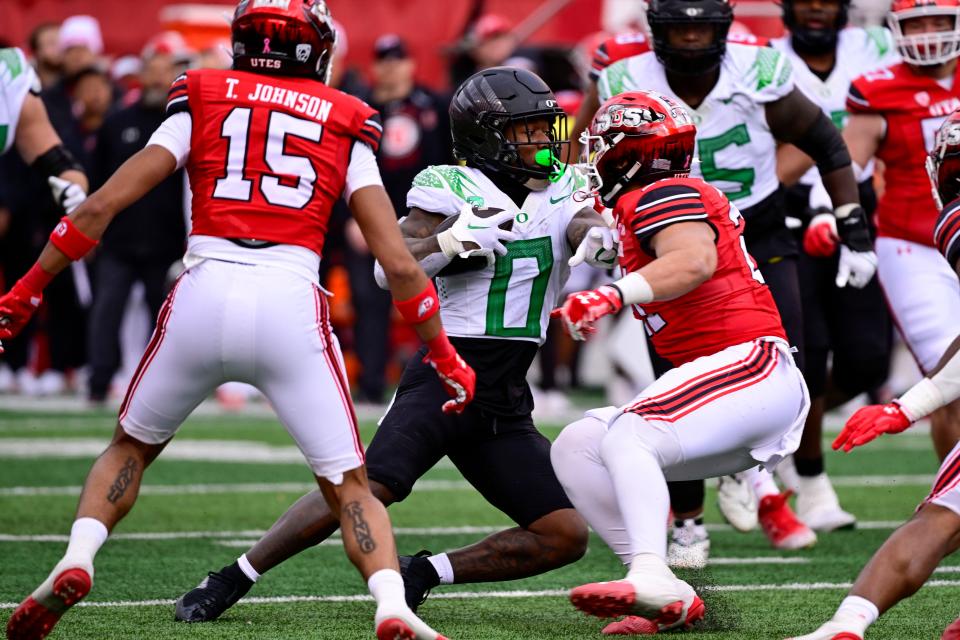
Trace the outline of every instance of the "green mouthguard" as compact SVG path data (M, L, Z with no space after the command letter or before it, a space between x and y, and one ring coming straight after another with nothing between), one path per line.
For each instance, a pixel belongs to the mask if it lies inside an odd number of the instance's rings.
M552 171L548 178L550 182L558 182L564 173L566 168L552 152L550 149L540 149L535 156L535 162L539 165L545 167L551 167Z

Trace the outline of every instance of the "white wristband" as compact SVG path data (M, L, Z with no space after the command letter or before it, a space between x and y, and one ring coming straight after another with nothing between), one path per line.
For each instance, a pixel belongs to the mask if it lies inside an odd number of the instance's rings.
M934 381L929 378L925 377L900 397L897 401L905 415L913 422L926 416L940 408L946 404L943 393Z
M611 284L621 291L624 305L639 304L644 304L654 301L654 294L652 289L645 277L638 272L632 272Z
M446 230L437 235L437 240L442 253L451 260L464 251L463 244L454 237L451 229Z

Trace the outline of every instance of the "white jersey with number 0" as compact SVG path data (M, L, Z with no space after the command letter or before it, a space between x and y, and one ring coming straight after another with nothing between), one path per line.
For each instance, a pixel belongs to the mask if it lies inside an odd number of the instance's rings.
M6 153L13 144L23 104L29 92L38 93L40 89L39 80L20 48L1 48L0 53L0 155Z
M522 340L540 343L545 339L550 310L556 306L561 290L569 275L568 259L573 255L566 236L567 226L575 215L587 206L573 197L575 191L585 185L583 179L570 167L559 181L542 191L530 193L520 208L479 170L468 167L441 165L426 168L416 177L407 197L407 206L446 216L457 215L464 204L469 203L479 208L497 208L514 212L513 231L518 239L505 244L509 252L504 256L497 256L494 264L479 270L437 278L443 325L451 336Z
M872 27L867 29L853 27L842 30L839 34L836 50L836 60L833 70L824 80L809 69L804 61L793 49L789 35L771 41L771 45L789 57L791 61L797 86L828 115L839 129L844 129L848 118L846 102L851 82L857 77L867 72L896 63L899 59L891 33L884 27ZM812 185L819 175L816 168L812 168L801 178L801 184ZM868 172L863 176L871 175L873 165L871 161Z
M773 193L779 186L776 171L776 143L767 123L764 104L783 98L793 90L794 82L791 64L785 56L775 49L728 42L717 83L697 109L692 108L677 97L667 80L664 68L652 52L624 59L609 66L600 75L597 85L601 102L622 92L646 89L654 90L678 99L690 113L697 127L697 159L690 175L702 178L722 191L741 210L751 207Z

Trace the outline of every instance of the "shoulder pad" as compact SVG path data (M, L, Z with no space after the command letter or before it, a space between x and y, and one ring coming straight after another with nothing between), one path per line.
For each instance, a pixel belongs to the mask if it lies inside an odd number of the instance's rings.
M416 175L407 196L407 206L411 208L415 207L434 213L449 215L456 214L465 202L481 207L485 204L480 188L470 175L466 168L453 165L436 165L428 167Z
M788 58L779 51L770 47L758 47L754 48L755 56L748 76L752 81L751 89L759 93L779 89L789 84L792 79L792 67Z

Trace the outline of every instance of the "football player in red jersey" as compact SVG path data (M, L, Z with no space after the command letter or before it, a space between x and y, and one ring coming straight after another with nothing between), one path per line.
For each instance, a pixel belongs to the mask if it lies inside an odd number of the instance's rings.
M861 640L868 626L892 606L915 593L932 574L943 558L960 548L960 443L956 443L941 464L931 492L908 522L893 533L866 565L832 619L815 631L793 640ZM884 433L895 434L906 430L910 425L960 397L960 336L950 344L933 371L900 397L889 404L862 407L850 418L833 444L834 449L848 451L868 443ZM941 211L935 227L934 237L937 248L953 270L960 276L960 112L954 112L943 124L936 135L936 142L927 162L929 177L934 186L934 199ZM960 619L946 629L942 637L946 640L960 639Z
M876 209L878 236L876 243L879 278L896 325L923 373L931 372L958 331L952 320L960 315L960 285L951 267L933 245L933 232L938 213L924 169L924 156L932 148L935 132L946 117L960 105L960 87L957 76L960 47L960 0L896 0L887 19L904 62L863 75L852 82L847 102L850 117L844 136L855 164L863 168L874 156L885 162L885 190ZM931 414L932 434L937 453L942 460L960 437L960 403L953 402Z
M578 609L603 617L627 614L634 634L687 626L704 616L704 605L689 584L677 578L666 564L667 538L663 524L670 509L667 480L693 480L738 472L762 464L770 468L797 448L809 405L805 382L794 362L775 302L743 240L744 221L737 208L716 187L688 176L693 156L696 129L689 114L674 100L654 92L640 91L616 95L603 104L590 125L588 143L599 196L614 212L621 238L620 266L625 275L610 285L571 294L556 313L572 337L583 340L598 319L632 304L657 350L675 366L625 406L590 410L585 418L565 427L550 452L557 475L577 510L630 569L625 580L584 585L573 590L571 600ZM608 631L622 632L623 621Z
M106 184L58 226L33 269L0 299L0 338L15 334L29 318L52 277L94 247L112 218L184 164L193 188L193 223L185 261L186 267L159 314L157 326L123 402L114 438L88 474L66 552L47 579L13 612L6 630L9 640L45 638L62 614L91 591L94 557L112 529L134 506L143 471L160 453L193 409L222 382L236 380L256 385L269 400L308 461L328 505L341 519L346 553L364 577L376 602L376 634L379 639L441 639L408 608L388 515L369 489L361 445L337 339L331 332L326 295L316 278L332 203L343 194L390 284L398 309L430 347L426 357L454 397L443 408L461 412L473 395L475 376L446 338L438 314L439 302L434 287L405 246L374 158L381 130L374 111L364 103L325 85L337 37L323 0L245 0L237 6L232 25L234 69L191 71L173 83L166 119L143 150L122 165Z

